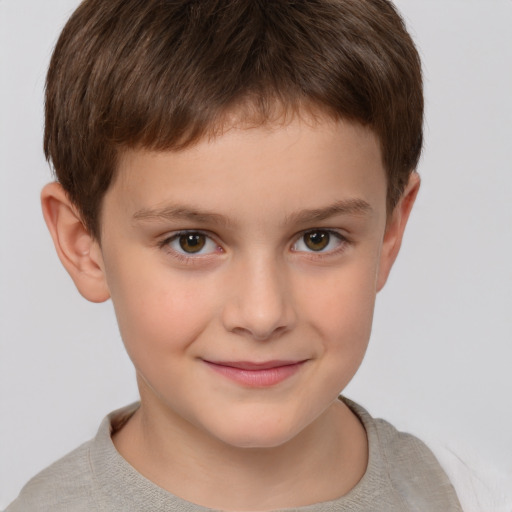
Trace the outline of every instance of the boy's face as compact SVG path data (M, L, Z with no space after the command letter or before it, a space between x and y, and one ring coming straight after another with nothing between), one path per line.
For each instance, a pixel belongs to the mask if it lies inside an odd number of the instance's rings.
M117 178L103 199L101 265L114 305L124 343L137 371L143 407L154 417L164 417L179 426L239 447L270 447L282 444L322 420L359 367L369 340L376 292L383 285L397 251L405 220L391 218L386 230L386 179L377 138L369 131L354 124L325 121L308 123L297 119L285 125L229 130L223 135L180 152L128 151L121 156Z

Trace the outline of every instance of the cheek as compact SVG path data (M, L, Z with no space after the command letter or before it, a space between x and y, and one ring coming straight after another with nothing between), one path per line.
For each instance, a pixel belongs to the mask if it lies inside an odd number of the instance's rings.
M376 262L371 259L367 262L359 261L355 264L346 266L318 281L316 287L310 287L311 292L306 295L302 309L308 312L308 321L320 335L324 344L324 350L344 356L359 353L362 358L370 336L376 294L375 285Z
M154 365L160 356L185 351L208 325L214 313L215 307L207 285L198 290L197 284L168 270L151 269L134 273L125 268L117 268L112 278L111 294L122 338L128 352L134 363L146 361Z
M320 367L322 378L321 382L326 396L336 397L348 384L357 371L363 360L370 338L375 298L375 280L368 277L368 273L364 271L357 272L348 270L341 272L325 284L328 291L321 293L317 292L309 295L307 308L310 313L308 317L309 328L320 341L317 356L323 361Z

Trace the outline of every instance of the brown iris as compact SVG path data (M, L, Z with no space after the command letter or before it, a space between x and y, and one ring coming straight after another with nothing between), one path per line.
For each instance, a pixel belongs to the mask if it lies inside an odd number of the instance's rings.
M303 238L304 242L307 247L313 251L320 251L326 248L329 243L330 239L330 234L326 231L312 231L305 234Z
M179 238L179 242L181 249L187 253L196 253L202 250L205 245L206 241L206 236L200 233L188 233L180 236Z

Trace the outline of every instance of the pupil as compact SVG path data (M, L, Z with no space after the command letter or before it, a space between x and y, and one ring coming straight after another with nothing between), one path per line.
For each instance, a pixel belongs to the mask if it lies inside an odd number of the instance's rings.
M314 251L319 251L325 248L328 244L330 240L330 235L326 232L312 232L307 234L305 238L306 238L305 242L308 248Z
M205 236L201 234L189 234L181 235L179 240L180 246L185 252L192 253L196 253L200 251L204 247L205 243Z

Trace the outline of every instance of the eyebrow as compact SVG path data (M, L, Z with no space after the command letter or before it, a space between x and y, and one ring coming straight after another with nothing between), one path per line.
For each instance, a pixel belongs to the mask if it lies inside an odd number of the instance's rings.
M220 214L201 210L190 207L170 205L162 208L150 209L144 208L133 214L133 219L137 221L156 221L160 220L164 221L187 220L194 222L205 224L206 223L225 226L229 226L233 223L228 218Z
M361 199L348 199L338 201L323 208L302 210L286 217L285 223L290 224L309 224L322 221L332 217L345 215L354 216L365 216L372 213L373 210L369 203Z
M170 205L165 207L152 209L148 208L144 208L134 213L133 218L136 221L167 221L186 220L203 224L211 224L229 227L234 223L227 217L223 215L190 207L174 205ZM319 222L335 216L347 215L356 216L363 216L372 212L373 210L369 203L361 199L348 199L338 201L323 208L308 209L299 211L286 216L284 224L286 225L303 224Z

